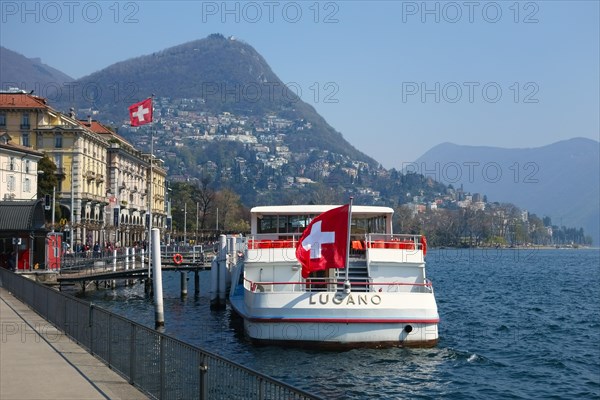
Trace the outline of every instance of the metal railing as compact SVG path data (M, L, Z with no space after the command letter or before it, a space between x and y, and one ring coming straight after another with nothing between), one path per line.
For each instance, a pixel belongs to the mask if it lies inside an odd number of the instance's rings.
M345 279L319 278L311 278L304 281L284 281L280 282L272 281L253 281L243 277L244 283L244 288L252 292L270 292L293 293L297 292L332 291L336 291L336 288L344 286ZM426 279L423 283L414 282L380 281L382 282L368 280L366 281L353 281L351 286L363 288L362 292L378 292L380 288L386 292L404 292L433 293L433 287L431 281Z
M148 255L140 253L139 251L135 254L132 253L128 255L124 252L124 248L120 248L115 257L114 252L104 251L100 253L72 253L61 257L60 261L55 264L49 262L48 267L52 270L59 270L58 265L60 265L60 274L76 273L80 274L85 273L90 275L102 272L129 270L138 270L147 268L148 259ZM181 254L184 265L210 265L206 263L210 258L210 253L200 252L172 252L170 253L161 253L161 258L165 264L172 263L174 254Z
M318 399L320 398L253 370L144 326L69 295L56 291L10 271L0 268L0 285L43 317L150 397L157 399L296 399Z

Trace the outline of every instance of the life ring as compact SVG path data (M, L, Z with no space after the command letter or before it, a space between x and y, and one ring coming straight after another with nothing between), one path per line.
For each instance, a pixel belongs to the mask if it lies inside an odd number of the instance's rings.
M425 236L423 235L422 235L420 240L421 244L422 252L423 250L423 254L425 257L427 250L427 241Z
M178 253L174 255L173 258L174 263L178 265L182 263L183 262L183 258L181 254Z

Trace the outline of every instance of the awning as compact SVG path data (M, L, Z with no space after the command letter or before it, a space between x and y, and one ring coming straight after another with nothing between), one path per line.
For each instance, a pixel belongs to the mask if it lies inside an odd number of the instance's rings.
M9 231L13 232L34 231L46 231L45 224L44 208L43 199L29 201L0 201L0 232L5 232Z

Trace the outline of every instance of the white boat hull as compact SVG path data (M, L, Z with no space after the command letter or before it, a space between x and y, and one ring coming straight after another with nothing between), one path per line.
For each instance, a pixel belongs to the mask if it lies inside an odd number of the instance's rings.
M244 329L247 336L254 341L272 344L291 344L337 348L370 347L434 347L438 341L438 333L437 324L389 323L357 323L349 324L343 323L283 322L252 322L244 319Z
M257 293L246 291L245 296L240 295L231 297L231 303L234 309L244 320L244 329L247 336L255 342L278 344L295 344L304 346L340 348L359 347L385 347L396 346L429 347L434 346L438 340L438 323L439 319L433 295L426 293L363 293L357 292L346 294L333 292L293 293Z

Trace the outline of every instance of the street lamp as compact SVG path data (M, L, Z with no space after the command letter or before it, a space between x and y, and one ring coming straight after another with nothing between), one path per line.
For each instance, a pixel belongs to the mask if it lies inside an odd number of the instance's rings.
M55 202L56 192L56 188L57 187L53 186L52 205L52 217L51 221L52 225L52 233L54 233L55 229L54 224L55 226Z
M54 233L55 229L54 224L55 226L55 204L56 190L56 186L53 186L52 200L51 205L52 210L51 215L51 232ZM39 175L44 175L44 171L42 170L38 170L37 173ZM45 206L46 210L48 210L49 205L47 200Z

